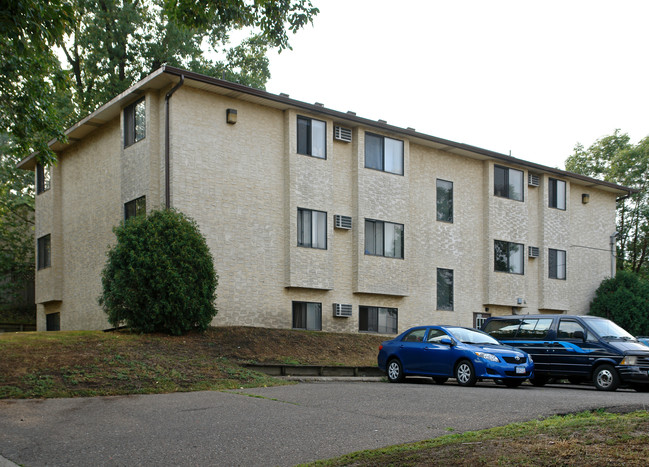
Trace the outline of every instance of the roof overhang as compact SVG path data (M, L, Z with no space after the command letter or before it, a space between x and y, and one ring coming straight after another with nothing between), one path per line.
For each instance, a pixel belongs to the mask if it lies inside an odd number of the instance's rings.
M621 196L637 193L635 189L527 161L481 148L436 137L415 131L394 126L382 121L375 121L360 117L351 112L342 112L330 109L318 104L311 104L293 99L283 94L277 95L261 90L177 68L164 65L65 131L67 141L52 140L48 143L50 148L57 153L81 140L101 126L119 116L122 109L150 90L162 90L174 85L180 81L180 77L184 76L184 85L236 99L282 110L295 109L329 117L337 123L351 127L363 126L402 136L417 144L433 148L461 156L481 160L491 160L524 168L532 172L545 173L568 179L579 185L611 192ZM33 170L36 164L36 152L20 162L18 168Z

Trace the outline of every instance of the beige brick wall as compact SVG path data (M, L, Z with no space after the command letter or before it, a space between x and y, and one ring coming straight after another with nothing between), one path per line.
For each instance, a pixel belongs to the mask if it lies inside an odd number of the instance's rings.
M37 200L37 230L47 229L46 224L52 225L53 232L60 228L61 240L52 240L52 269L37 271L37 329L45 330L45 313L59 312L61 329L102 329L108 327L107 321L97 302L101 289L101 271L104 265L107 248L115 241L112 229L122 218L122 209L120 187L121 166L120 161L121 135L119 121L115 120L103 126L87 138L73 145L59 157L59 161L53 173L51 193L47 195L60 200L53 210L41 205L41 199ZM52 275L56 276L56 285L53 289L50 280ZM50 297L61 301L50 302Z
M494 162L460 156L411 141L399 135L354 124L351 144L333 140L333 127L341 123L321 114L279 109L212 93L183 85L170 100L171 205L196 220L214 256L219 280L215 325L249 325L287 328L292 326L292 301L321 302L323 331L358 332L360 305L399 308L399 331L420 323L472 324L474 313L506 314L564 310L584 314L599 282L609 274L608 238L615 228L615 195L569 182L567 211L548 209L547 176L542 175L540 187L524 187L524 203L493 196ZM52 179L53 188L37 198L37 234L53 233L53 267L37 274L39 329L44 329L45 312L60 312L62 329L100 329L109 326L97 302L101 289L100 276L108 246L115 242L112 228L122 220L124 202L146 195L148 211L164 204L164 96L167 89L146 92L147 138L123 150L121 118L113 120L61 154ZM404 141L404 176L364 168L364 141L366 131ZM365 218L404 224L404 260L365 255ZM296 121L298 114L326 121L327 129L327 160L297 154ZM327 212L327 250L297 247L297 208ZM525 245L525 275L494 272L494 239L515 242ZM454 311L437 311L437 267L454 270ZM436 179L453 182L454 220L450 223L436 220ZM567 281L548 279L547 248L566 249L568 257ZM333 318L333 303L352 304L352 318ZM334 229L334 214L352 216L352 230ZM234 126L226 123L226 108L238 109L238 121ZM527 246L540 247L540 258L527 258ZM580 203L584 191L591 195L589 205Z

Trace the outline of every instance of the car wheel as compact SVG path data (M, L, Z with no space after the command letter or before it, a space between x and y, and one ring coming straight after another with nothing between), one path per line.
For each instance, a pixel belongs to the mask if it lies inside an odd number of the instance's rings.
M455 369L455 377L459 385L464 386L474 386L477 380L473 366L468 360L461 360L457 365Z
M597 390L606 391L614 391L618 388L619 384L619 377L614 367L610 365L600 365L595 371L593 377L593 381L595 386Z
M544 376L537 376L539 377L534 377L529 380L532 385L539 387L543 386L548 382L548 378Z
M445 383L448 379L448 377L435 376L434 375L433 380L435 383L436 384L441 385Z
M403 369L402 365L398 359L393 359L388 362L387 368L387 372L388 380L392 383L398 383L404 381L404 376Z
M520 386L523 382L525 380L521 379L512 379L508 378L503 380L503 382L507 387L512 388L516 388Z

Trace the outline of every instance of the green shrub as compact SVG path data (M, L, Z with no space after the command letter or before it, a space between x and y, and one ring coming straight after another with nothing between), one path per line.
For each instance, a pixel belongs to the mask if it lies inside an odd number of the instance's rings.
M591 304L589 315L605 317L613 321L634 335L649 335L649 282L642 279L636 274L628 271L618 271L615 277L604 280L600 285L596 292L595 298Z
M215 272L211 253L196 223L179 212L170 210L152 212L149 216L134 217L114 228L117 239L117 244L108 251L108 259L102 274L103 292L99 299L99 303L107 314L109 322L116 327L123 324L139 332L163 332L178 336L192 329L205 330L217 312L214 306L218 277Z

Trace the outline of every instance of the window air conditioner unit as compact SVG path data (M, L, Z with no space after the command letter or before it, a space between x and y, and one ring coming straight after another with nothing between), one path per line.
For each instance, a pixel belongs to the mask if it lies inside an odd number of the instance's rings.
M539 248L537 247L529 246L528 249L528 256L531 258L538 258L540 253Z
M334 138L339 141L348 142L352 142L352 131L351 129L338 126L334 126Z
M341 317L348 318L352 316L352 305L350 304L342 304L334 303L333 306L333 313L334 317Z
M352 229L352 219L350 216L336 215L334 216L335 222L335 228L344 229L348 230Z
M529 186L538 187L540 183L540 179L538 175L530 173L528 175L528 184Z

